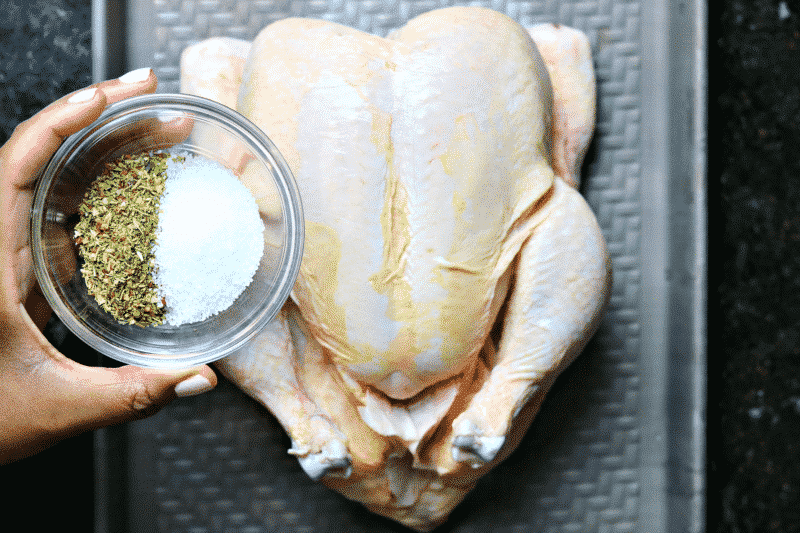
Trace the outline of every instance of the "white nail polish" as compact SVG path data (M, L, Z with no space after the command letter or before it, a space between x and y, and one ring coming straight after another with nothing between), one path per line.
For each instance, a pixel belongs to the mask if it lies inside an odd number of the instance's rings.
M209 381L203 376L199 374L180 382L176 385L174 390L176 395L179 397L185 397L197 395L212 390L213 387Z
M77 92L68 99L68 103L82 103L91 100L95 95L98 89L94 88L88 88Z
M129 72L123 75L118 78L120 82L127 83L137 83L145 80L150 76L151 70L148 66L144 68L140 68Z
M161 113L156 116L156 117L160 122L165 123L169 123L174 121L179 117L174 114L162 113Z

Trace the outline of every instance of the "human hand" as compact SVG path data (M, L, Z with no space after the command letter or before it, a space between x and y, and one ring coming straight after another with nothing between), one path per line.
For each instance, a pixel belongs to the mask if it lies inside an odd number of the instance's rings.
M52 312L39 290L33 270L30 240L29 219L36 178L65 138L93 122L108 104L136 95L155 92L157 79L150 69L140 69L115 80L103 82L60 99L18 126L7 143L0 148L0 399L0 465L32 455L63 439L81 432L152 415L177 396L187 396L211 390L218 383L214 372L206 365L179 371L168 371L127 366L113 369L86 367L67 358L46 340L41 330Z

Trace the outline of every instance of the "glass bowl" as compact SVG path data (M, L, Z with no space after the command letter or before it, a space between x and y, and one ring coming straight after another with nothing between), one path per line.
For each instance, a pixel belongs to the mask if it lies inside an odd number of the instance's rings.
M93 124L66 139L44 170L37 184L31 211L31 240L35 272L44 295L56 314L74 334L99 352L121 362L146 367L183 368L218 360L240 348L276 315L288 297L298 274L304 244L304 226L300 196L289 167L275 146L260 129L234 110L205 98L181 94L155 94L130 98L109 106ZM176 326L166 324L144 327L120 323L100 307L88 292L80 270L82 262L73 239L75 225L80 218L78 208L91 184L102 172L106 163L125 155L159 150L199 155L219 162L234 172L255 197L265 229L264 253L251 283L229 308L202 321Z

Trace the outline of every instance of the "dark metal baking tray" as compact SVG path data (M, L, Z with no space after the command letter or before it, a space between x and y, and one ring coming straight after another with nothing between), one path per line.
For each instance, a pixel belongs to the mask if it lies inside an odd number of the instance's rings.
M505 12L526 26L555 21L581 29L590 37L598 82L598 128L586 164L582 191L597 215L613 256L615 278L610 310L586 351L559 379L516 453L483 479L438 531L475 532L699 532L705 529L706 247L706 6L701 0L525 0L468 2ZM307 478L293 457L285 454L290 442L273 417L254 401L224 380L213 393L178 401L150 419L96 432L96 532L155 532L361 532L406 531L403 527L374 515ZM324 18L382 35L419 13L454 3L446 0L155 0L93 1L94 77L102 80L142 66L152 66L160 79L160 91L178 92L180 51L186 46L214 34L249 39L267 23L290 15Z

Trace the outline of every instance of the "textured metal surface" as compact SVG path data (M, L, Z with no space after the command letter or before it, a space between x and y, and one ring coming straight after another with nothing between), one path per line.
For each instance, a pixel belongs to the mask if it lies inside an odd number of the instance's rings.
M525 26L552 21L579 28L590 37L598 82L598 120L596 137L585 166L583 192L598 217L614 262L614 285L609 312L589 348L558 381L518 451L483 480L440 530L463 532L604 532L700 530L701 519L689 513L695 485L673 480L666 468L697 475L685 464L697 464L699 447L686 446L680 457L669 458L670 430L685 430L683 416L698 417L696 396L688 404L689 413L672 413L665 403L665 388L691 380L698 368L674 384L661 340L667 340L670 315L661 309L668 304L670 287L658 275L669 267L660 249L670 245L665 221L671 216L667 183L642 185L643 175L652 180L655 173L643 171L643 161L669 159L669 148L660 151L644 144L661 138L643 131L643 115L666 121L670 109L653 100L670 69L662 66L643 86L643 63L659 56L642 48L655 39L643 34L644 28L665 36L663 1L650 6L635 0L535 1L492 0L468 3L504 11ZM105 484L101 483L99 529L132 532L347 532L405 531L402 527L373 515L307 479L293 458L285 454L289 444L280 427L264 409L226 382L217 391L199 398L180 400L154 418L103 433L100 439ZM261 1L185 0L136 0L127 5L127 68L153 66L160 80L160 91L178 91L179 55L185 47L207 37L219 35L250 39L269 22L291 15L324 18L383 36L419 13L454 3L443 0L265 0ZM103 491L122 491L126 513L114 514ZM117 487L108 482L115 467L128 473ZM124 453L110 451L108 441L120 442ZM669 172L654 177L666 181Z

